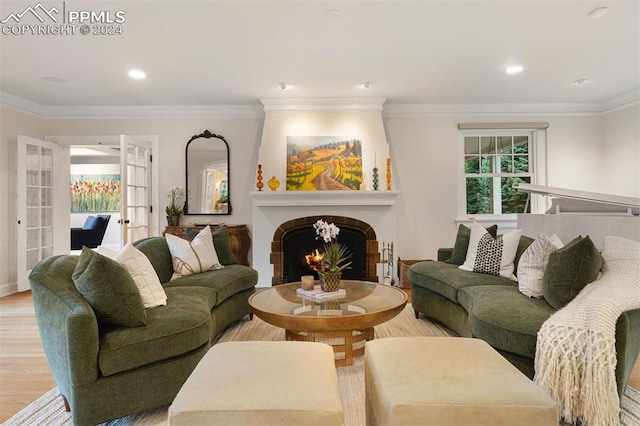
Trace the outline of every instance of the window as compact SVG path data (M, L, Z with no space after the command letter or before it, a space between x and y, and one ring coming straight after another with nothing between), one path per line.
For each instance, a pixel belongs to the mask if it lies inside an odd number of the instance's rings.
M493 131L476 131L464 132L464 170L465 193L464 197L464 215L493 215L523 213L527 200L527 194L519 192L514 186L520 183L535 183L534 162L533 135L532 131L497 130Z

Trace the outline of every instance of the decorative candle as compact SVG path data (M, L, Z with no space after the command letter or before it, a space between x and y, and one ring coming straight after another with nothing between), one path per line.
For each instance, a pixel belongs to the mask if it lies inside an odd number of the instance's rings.
M301 288L304 290L313 290L314 288L314 276L312 275L304 275L306 276L301 276Z

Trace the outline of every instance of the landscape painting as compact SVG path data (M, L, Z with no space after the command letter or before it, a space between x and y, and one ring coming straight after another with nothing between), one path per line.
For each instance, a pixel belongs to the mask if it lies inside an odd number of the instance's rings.
M363 181L362 162L362 145L360 140L351 138L336 136L287 136L287 168L286 189L293 191L328 190L359 190Z
M70 181L71 205L70 212L118 212L120 208L120 197L121 183L119 174L79 174L70 176Z

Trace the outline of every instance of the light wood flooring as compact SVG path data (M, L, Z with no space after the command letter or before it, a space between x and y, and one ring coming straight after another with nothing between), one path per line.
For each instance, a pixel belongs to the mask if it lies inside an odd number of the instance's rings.
M30 291L27 291L0 298L0 422L3 422L56 385L49 370L38 332ZM629 384L636 389L640 389L640 362L637 361Z

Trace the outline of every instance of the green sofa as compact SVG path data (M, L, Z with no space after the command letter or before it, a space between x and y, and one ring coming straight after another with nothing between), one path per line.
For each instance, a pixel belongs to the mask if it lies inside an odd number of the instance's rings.
M229 325L251 313L247 300L254 291L258 278L257 271L247 266L229 263L222 269L189 276L170 281L173 271L171 255L164 237L151 237L134 243L149 259L164 287L167 297L167 305L146 309L147 325L142 327L121 327L98 322L92 308L76 289L72 277L79 257L74 255L53 256L42 261L33 268L30 279L36 316L46 355L54 378L72 413L74 425L95 424L151 408L170 404L187 378L214 341Z
M534 377L534 362L537 334L542 325L556 310L543 299L529 298L519 292L517 283L507 278L459 270L458 265L444 262L451 258L453 249L438 249L438 261L426 261L413 264L408 271L408 277L412 284L412 303L417 319L420 312L445 325L459 335L465 337L475 337L486 341L529 378ZM636 360L640 352L640 309L623 313L616 323L616 345L617 355L616 378L619 395L623 393ZM516 268L521 255L533 240L522 235L515 259Z

